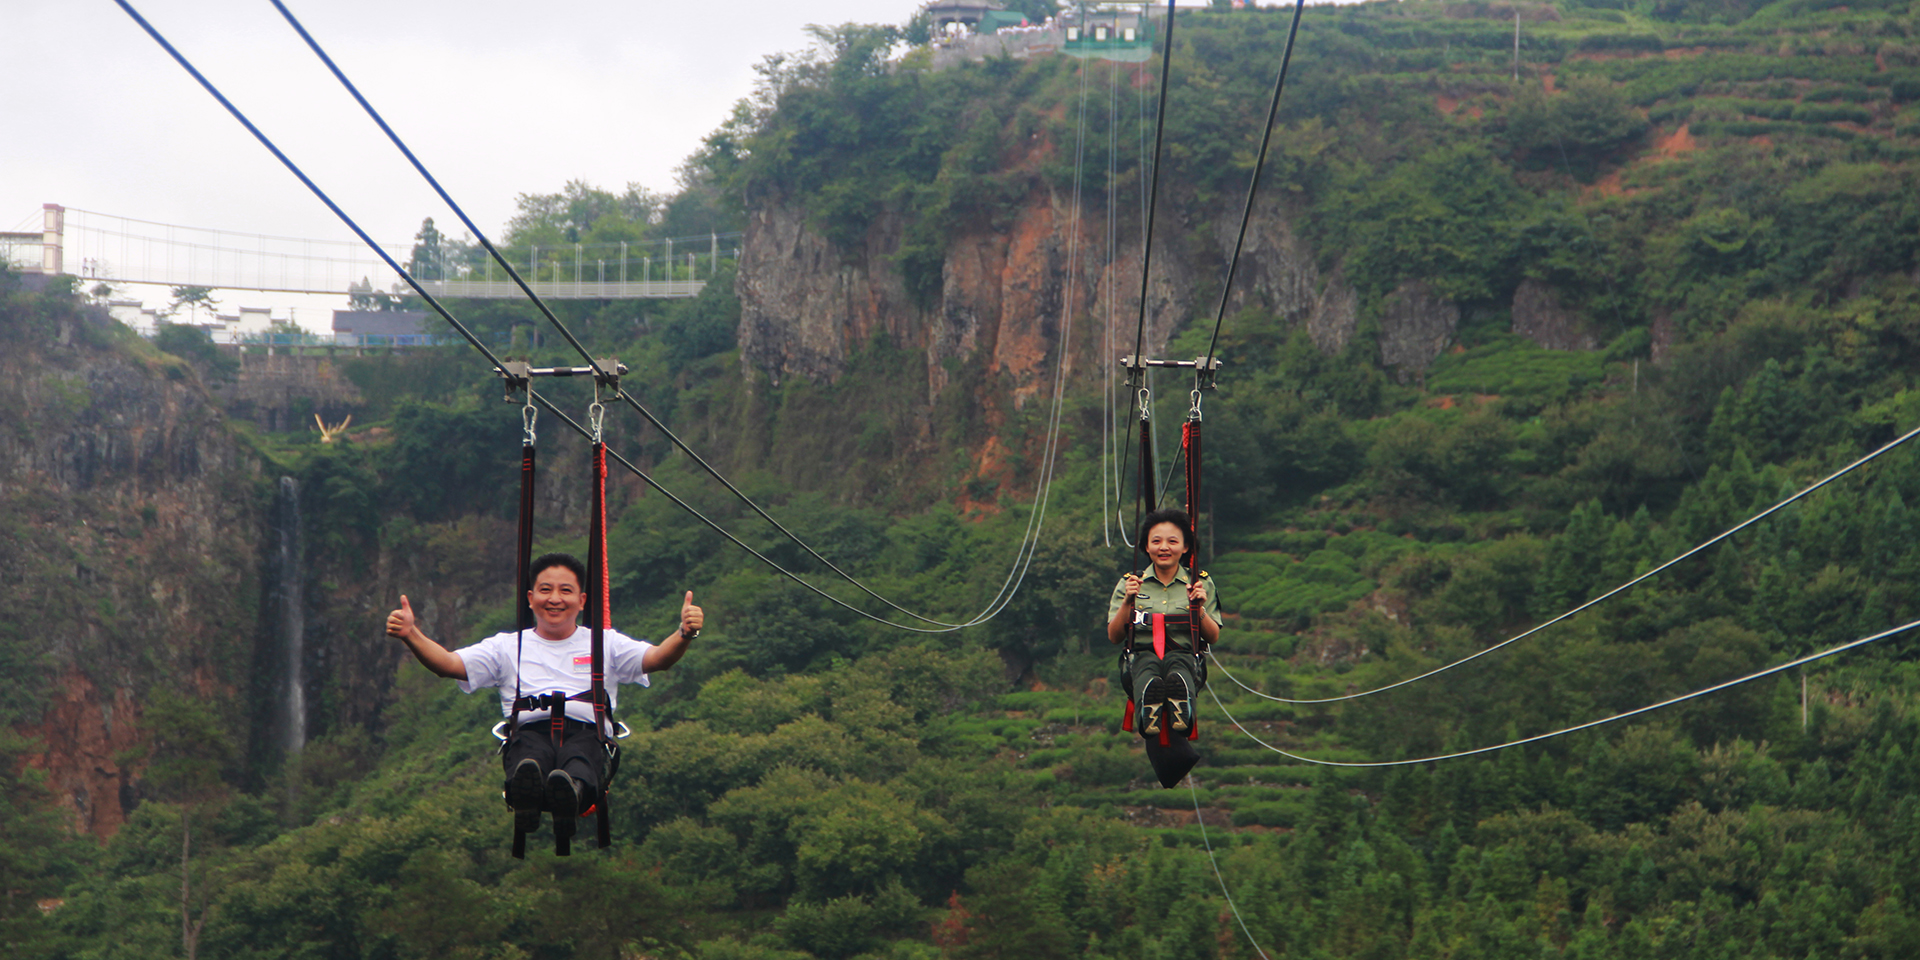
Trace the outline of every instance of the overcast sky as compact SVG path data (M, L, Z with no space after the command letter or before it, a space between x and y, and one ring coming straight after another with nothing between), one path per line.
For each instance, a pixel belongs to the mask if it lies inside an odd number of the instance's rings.
M807 23L905 22L919 0L734 0L728 3L589 0L544 4L479 0L291 0L287 4L482 228L497 236L522 192L555 192L573 178L616 190L633 181L663 193L674 188L673 170L752 88L754 66L765 55L805 48ZM0 230L36 229L43 202L178 225L321 239L348 239L351 235L110 0L0 0L0 63L7 64L9 86L0 159ZM457 222L265 0L132 0L137 8L380 242L408 242L426 215L458 235Z

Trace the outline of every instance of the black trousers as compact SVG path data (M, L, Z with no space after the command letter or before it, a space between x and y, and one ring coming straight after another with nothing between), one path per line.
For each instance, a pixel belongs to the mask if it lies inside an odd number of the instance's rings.
M606 753L595 733L592 723L566 718L557 749L550 728L550 720L542 719L523 724L505 746L503 753L503 768L509 776L522 759L532 758L539 764L543 778L554 769L561 769L584 783L588 794L597 798L601 785Z
M1166 659L1156 656L1151 643L1135 644L1132 664L1133 698L1138 702L1144 695L1148 680L1155 678L1165 680L1177 674L1182 678L1189 698L1196 698L1199 693L1196 677L1198 661L1193 652L1183 647L1178 647L1170 640L1166 645Z

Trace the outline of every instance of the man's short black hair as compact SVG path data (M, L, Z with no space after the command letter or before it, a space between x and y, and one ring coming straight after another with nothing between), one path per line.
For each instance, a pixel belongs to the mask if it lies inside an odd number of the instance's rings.
M575 575L577 584L584 590L587 579L586 565L571 554L555 552L542 555L532 561L529 571L529 581L526 589L532 589L533 584L542 572L554 566L565 567Z

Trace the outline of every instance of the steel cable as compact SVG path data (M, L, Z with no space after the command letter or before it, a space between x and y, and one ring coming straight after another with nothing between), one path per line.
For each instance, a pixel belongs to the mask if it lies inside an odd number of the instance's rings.
M1222 290L1214 327L1206 356L1209 367L1213 358L1244 245L1245 238L1255 206L1261 176L1267 159L1274 126L1304 6L1304 0L1296 0L1296 5L1269 108L1257 160L1250 179L1246 201Z
M1271 701L1294 704L1319 704L1352 700L1394 689L1434 676L1477 659L1540 632L1618 595L1741 531L1841 478L1920 435L1920 428L1915 428L1824 478L1728 529L1640 575L1553 618L1505 640L1465 657L1421 674L1376 688L1335 697L1296 699L1273 696L1253 689L1232 675L1218 660L1214 661L1233 683L1258 696Z
M322 189L160 33L125 0L113 0L125 12L294 175L422 298L423 302L452 326L464 339L490 361L497 372L505 373L504 363L415 278L378 244ZM826 599L872 621L898 629L920 633L946 633L972 624L954 625L931 630L895 623L855 607L811 584L754 549L653 480L619 454L613 454L619 462L691 514L771 568ZM584 436L591 438L591 434L550 402L530 389L528 394ZM992 613L996 614L1007 605L1002 601ZM1019 575L1023 579L1026 570L1023 566ZM1030 567L1031 551L1026 556Z
M419 296L453 325L455 329L499 371L504 372L503 362L463 325L459 324L435 299L348 215L298 166L126 0L113 0L137 24L197 82L358 237L414 289Z
M1281 749L1248 732L1226 709L1218 694L1209 687L1209 692L1223 715L1246 736L1267 749L1291 759L1315 765L1356 768L1373 768L1402 766L1468 757L1541 741L1641 715L1782 672L1905 632L1920 625L1920 619L1696 691L1585 723L1495 745L1413 759L1357 762L1321 760L1303 756Z
M1222 893L1231 912L1247 939L1249 944L1263 960L1272 960L1269 956L1259 945L1247 925L1226 885L1209 838L1197 794L1197 788L1190 774L1187 779L1193 801L1196 817L1210 864Z
M628 392L621 397L678 448L745 505L819 563L873 599L910 618L938 626L956 629L985 622L1004 608L1009 588L1017 590L1037 544L1041 508L1036 504L1030 514L1027 533L999 593L988 603L986 611L958 624L930 618L907 609L876 592L829 560L763 509ZM590 364L595 361L590 352L544 302L437 180L281 0L269 0L374 122L557 331ZM1064 390L1055 392L1055 423L1064 399ZM1085 123L1085 92L1083 88L1081 114L1082 136ZM1076 196L1081 171L1076 167ZM1052 476L1052 470L1043 470L1043 476Z

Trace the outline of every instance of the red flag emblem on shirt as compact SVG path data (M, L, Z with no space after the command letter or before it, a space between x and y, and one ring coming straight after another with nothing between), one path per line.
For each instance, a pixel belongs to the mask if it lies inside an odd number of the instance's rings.
M573 658L573 662L574 666L591 665L591 655L581 655Z

